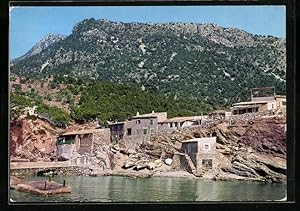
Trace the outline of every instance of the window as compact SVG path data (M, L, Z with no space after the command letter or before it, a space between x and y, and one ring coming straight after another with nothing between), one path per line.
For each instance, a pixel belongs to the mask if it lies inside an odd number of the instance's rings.
M150 132L151 134L155 134L155 130L153 129L151 129Z
M130 136L131 136L131 128L128 128L127 131L127 135Z
M141 122L141 120L138 120L137 119L136 124L140 124Z
M212 169L212 159L202 159L202 167L205 169Z
M173 127L173 125L174 124L170 123L170 127Z
M153 125L153 120L150 120L150 125Z
M175 124L175 128L176 126L177 128L178 124L177 122L173 123Z
M58 138L58 143L59 145L66 144L74 144L75 142L75 136L65 136L67 137L62 137Z
M143 134L146 135L147 133L147 129L143 129Z
M286 106L286 101L282 101L282 105L285 106Z
M208 144L204 144L204 148L205 150L209 150L210 149L210 145Z

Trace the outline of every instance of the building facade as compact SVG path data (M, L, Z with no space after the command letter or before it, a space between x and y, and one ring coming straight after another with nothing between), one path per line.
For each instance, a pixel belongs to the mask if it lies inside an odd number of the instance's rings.
M187 117L176 117L168 119L167 119L164 121L158 122L158 131L161 131L173 129L177 129L194 126L201 125L203 121L207 120L207 116L189 116Z
M211 169L215 168L215 157L216 141L216 137L207 137L203 138L198 138L182 141L182 145L181 149L182 153L188 155L192 162L196 170L196 175L200 176L201 175L205 172Z
M152 111L151 113L140 115L137 111L137 114L129 119L128 121L122 122L118 122L109 124L109 126L111 133L111 142L116 144L119 140L124 139L128 141L139 143L140 143L144 140L149 140L151 136L151 135L155 135L158 131L158 122L167 120L167 112L156 112Z
M56 144L57 148L57 159L61 161L68 160L79 155L88 154L92 153L94 147L94 143L96 142L109 143L110 136L110 132L109 129L91 129L89 130L82 130L64 133L58 136Z
M250 101L248 102L241 102L233 104L232 109L232 114L235 115L247 113L252 113L264 111L271 110L277 110L277 105L276 101Z
M275 97L277 105L278 110L283 113L286 113L286 96L284 95L276 95Z

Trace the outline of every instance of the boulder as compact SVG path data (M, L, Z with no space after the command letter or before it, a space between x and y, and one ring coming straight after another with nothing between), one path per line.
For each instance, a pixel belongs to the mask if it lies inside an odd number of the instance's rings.
M136 154L136 151L133 149L129 149L128 152L128 154Z
M136 163L134 169L136 170L140 170L148 167L148 163L144 161Z
M128 169L126 168L130 168L134 166L135 166L135 164L136 162L131 161L129 160L128 162L127 160L123 166L123 168Z
M158 159L154 161L155 166L158 167L162 166L162 161L159 159Z
M170 158L167 158L167 160L166 158L164 162L166 162L164 163L170 166L171 165L173 160Z
M117 144L115 144L115 146L114 144L112 148L117 151L121 150L120 149L120 146Z
M118 151L113 148L111 148L111 152L116 153L118 153L116 152Z
M155 169L156 165L152 162L151 162L147 164L147 168L150 170L151 170Z

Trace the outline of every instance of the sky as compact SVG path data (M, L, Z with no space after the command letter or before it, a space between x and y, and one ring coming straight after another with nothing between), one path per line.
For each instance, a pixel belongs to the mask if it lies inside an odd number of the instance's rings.
M9 39L10 45L9 51L10 59L14 59L23 55L34 46L37 42L50 33L68 35L70 34L74 25L84 19L90 18L101 19L108 19L113 21L128 22L140 22L144 23L149 22L159 23L178 22L207 23L212 23L220 25L223 27L229 27L238 28L253 34L264 35L270 35L282 38L286 38L286 11L285 6L272 6L267 6L92 6L84 6L80 7L62 6L51 7L47 6L31 7L10 7Z

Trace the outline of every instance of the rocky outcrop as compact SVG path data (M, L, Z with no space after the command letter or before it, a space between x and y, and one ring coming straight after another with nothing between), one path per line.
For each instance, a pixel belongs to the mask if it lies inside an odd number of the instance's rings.
M149 154L153 155L161 153L165 148L159 145L162 145L169 149L164 152L169 152L173 150L173 153L180 150L175 146L180 146L180 142L187 139L211 136L212 135L217 137L215 164L215 168L202 177L208 176L213 179L231 179L254 180L272 182L282 182L286 180L286 133L284 128L285 122L284 118L270 117L255 120L247 125L246 124L231 126L227 123L221 123L209 128L192 128L180 131L175 131L165 136L161 135L153 138L152 149L155 149Z
M52 127L49 123L39 119L18 119L11 122L10 127L10 156L12 161L48 161L55 160L56 152L56 146L55 148L56 140L56 134L58 133L57 129Z
M40 53L41 51L45 49L49 46L57 42L66 38L66 36L57 34L48 34L41 40L37 43L24 55L14 60L14 62L16 62L22 60Z

